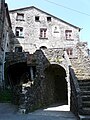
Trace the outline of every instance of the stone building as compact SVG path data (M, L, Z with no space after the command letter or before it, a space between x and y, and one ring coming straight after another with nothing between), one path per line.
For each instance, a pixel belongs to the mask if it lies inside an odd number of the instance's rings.
M89 82L90 76L90 65L89 63L90 59L87 52L88 48L86 42L80 42L79 36L80 28L60 19L35 7L31 5L31 7L22 8L13 10L10 11L10 17L12 26L13 34L14 32L13 40L10 41L10 53L9 51L5 54L7 74L7 82L13 89L14 96L16 101L13 102L18 102L20 111L23 112L28 112L38 108L46 106L54 103L58 103L64 102L64 104L68 104L69 109L73 111L77 116L85 114L89 114L90 112L87 106L89 106L87 102L87 98L89 98L90 91L86 89L85 91L81 91L80 87L86 87L90 89L88 85ZM85 99L85 94L86 96L88 91L88 95ZM88 82L86 84L85 81L86 79ZM80 85L79 81L81 81Z
M42 48L61 48L66 49L68 54L73 57L74 56L75 58L76 52L76 44L80 41L79 38L79 34L80 28L73 25L58 18L37 8L33 6L29 7L19 9L11 10L10 12L10 16L12 25L12 29L17 38L14 42L14 46L13 51L23 51L27 52L28 51L30 53L34 53L37 49Z
M5 56L5 52L10 52L11 50L10 43L12 38L13 32L12 31L10 18L9 14L8 7L4 0L0 0L0 85L1 87L4 80L4 70Z

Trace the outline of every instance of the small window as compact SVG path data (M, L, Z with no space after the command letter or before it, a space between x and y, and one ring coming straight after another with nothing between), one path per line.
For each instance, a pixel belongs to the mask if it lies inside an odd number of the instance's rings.
M72 38L72 30L66 30L65 33L66 40L71 40Z
M51 21L51 17L47 17L47 21L50 22Z
M23 37L23 28L21 27L16 27L16 37Z
M41 28L40 31L40 38L47 38L47 29L45 28Z
M87 52L89 56L90 54L90 49L87 49Z
M19 47L15 47L15 52L22 52L22 47L20 45Z
M7 44L7 48L9 46L8 42Z
M35 16L35 21L39 21L39 16Z
M66 50L68 55L71 56L73 55L73 49L71 48L67 48Z
M22 13L17 13L16 21L17 20L23 21L24 19L24 14Z

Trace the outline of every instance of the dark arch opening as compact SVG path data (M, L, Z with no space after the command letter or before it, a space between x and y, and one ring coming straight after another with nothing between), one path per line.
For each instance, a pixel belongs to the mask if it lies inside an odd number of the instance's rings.
M17 63L8 67L7 73L8 77L7 75L8 81L7 80L8 84L12 85L13 86L21 84L20 83L21 76L26 73L27 73L26 75L28 79L29 76L27 75L29 73L29 69L26 64L25 62L23 63Z
M49 66L45 69L46 80L48 81L49 87L48 85L50 94L54 94L52 96L48 95L53 98L54 103L63 103L67 104L68 102L68 96L67 87L67 83L65 77L66 79L66 72L64 68L56 64L53 64Z
M44 50L48 48L45 46L42 46L39 48Z

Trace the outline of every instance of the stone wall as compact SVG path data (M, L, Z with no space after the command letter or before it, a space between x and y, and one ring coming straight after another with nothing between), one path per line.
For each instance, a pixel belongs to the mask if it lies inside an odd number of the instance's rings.
M1 0L0 3L0 86L3 86L4 80L4 69L5 57L5 53L6 51L9 52L11 47L10 46L10 40L12 39L11 35L12 37L11 33L12 35L11 24L9 14L8 7L6 3L5 4L5 0Z
M4 22L5 12L5 5L4 7L5 2L6 1L2 0L0 2L0 87L2 87L3 73L3 51L2 47L3 33Z
M47 89L51 88L48 86L50 85L49 80L48 82L45 78L45 74L44 71L45 67L49 65L50 64L49 62L41 50L37 50L33 55L33 57L35 60L34 64L36 65L36 76L33 81L30 82L30 80L28 83L22 84L22 90L20 94L19 92L20 98L20 107L19 105L20 112L28 112L36 109L39 108L43 107L51 103L53 99L51 95L49 90Z
M76 52L75 48L76 44L79 40L79 28L58 18L34 7L28 7L30 8L18 9L10 11L10 16L12 24L12 29L15 35L16 27L22 27L23 29L22 34L24 35L22 36L17 36L17 38L14 42L14 47L18 46L22 46L24 51L31 53L35 52L38 49L42 46L44 46L48 48L72 48L73 50L73 56L75 56ZM72 39L66 40L65 31L66 30L71 30L72 32ZM42 28L46 29L46 38L40 38L40 29ZM23 20L17 20L18 13L19 14L24 14L24 16ZM39 16L39 21L35 21L35 16ZM51 21L47 21L47 17L51 17ZM53 30L57 29L57 31L56 32Z
M51 77L50 80L47 78L46 71L45 71L51 64L55 64L59 65L64 66L67 74L67 65L65 65L63 64L67 64L64 58L64 51L61 49L47 49L46 51L38 50L32 55L29 55L29 53L17 53L19 52L13 53L7 53L6 56L6 60L9 65L8 67L13 65L14 64L18 63L23 62L24 58L27 63L27 66L34 66L36 67L36 71L34 79L25 83L21 84L16 84L18 85L14 86L13 96L15 101L13 102L19 105L19 108L20 112L28 112L34 110L38 108L44 107L48 105L53 103L55 101L54 88L55 84L53 79ZM53 58L53 60L50 59ZM11 63L11 64L8 63L12 62ZM25 57L26 55L26 59ZM50 72L49 70L48 72Z

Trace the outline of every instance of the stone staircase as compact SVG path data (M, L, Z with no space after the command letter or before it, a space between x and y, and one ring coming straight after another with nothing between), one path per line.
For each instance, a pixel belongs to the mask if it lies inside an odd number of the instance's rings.
M79 82L78 80L81 91L82 107L79 114L81 115L79 115L81 120L90 120L90 80L79 80Z
M90 58L83 58L85 59L81 58L74 58L76 59L71 59L72 68L74 69L75 74L79 81L80 80L85 80L88 79L86 80L90 79Z
M82 106L80 110L79 109L79 114L80 120L90 120L90 56L85 56L81 49L78 49L78 53L79 53L77 57L77 58L70 59L72 66L72 67L74 70L76 76L78 80L79 85L81 92L81 96Z

